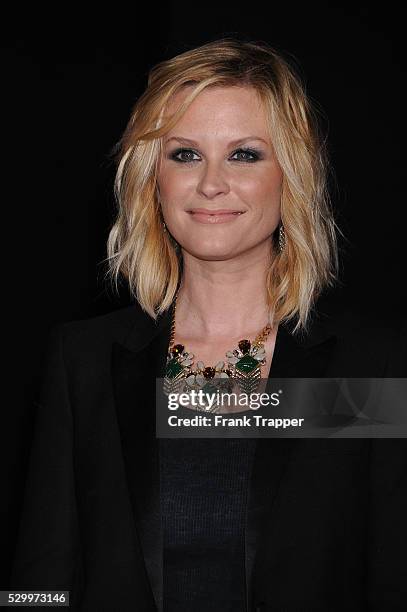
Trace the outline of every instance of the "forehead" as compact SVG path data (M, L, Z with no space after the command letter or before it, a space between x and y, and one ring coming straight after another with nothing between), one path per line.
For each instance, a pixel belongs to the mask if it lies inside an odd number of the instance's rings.
M217 86L215 87L208 87L201 91L175 126L169 131L168 136L175 134L187 137L193 133L196 137L223 136L229 138L245 136L248 131L259 136L268 137L266 111L258 93L254 88L246 86L235 86L223 87ZM165 114L171 114L175 112L183 101L192 92L192 87L188 86L178 92L173 97L167 106Z

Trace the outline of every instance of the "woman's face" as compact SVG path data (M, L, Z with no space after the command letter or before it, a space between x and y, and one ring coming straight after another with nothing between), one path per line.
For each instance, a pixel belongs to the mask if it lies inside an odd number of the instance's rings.
M184 251L202 260L226 260L243 254L255 249L266 249L269 253L270 237L278 225L280 218L280 203L282 180L282 172L274 154L267 128L265 111L256 91L248 87L217 87L204 89L193 102L180 120L163 139L163 154L159 164L158 185L164 220L168 229ZM190 90L189 86L175 96L168 107L166 112L173 113ZM214 211L224 211L215 216Z

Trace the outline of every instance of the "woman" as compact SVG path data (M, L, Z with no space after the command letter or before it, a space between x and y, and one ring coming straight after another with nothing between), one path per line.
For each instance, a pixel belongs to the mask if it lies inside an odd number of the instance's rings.
M155 379L165 377L167 382L238 378L238 360L255 346L265 358L252 361L240 379L281 377L404 376L396 324L372 331L349 311L344 316L328 312L321 299L323 289L333 284L337 271L335 227L326 186L327 160L316 116L297 75L278 53L264 43L243 43L230 38L212 42L163 62L151 70L146 91L138 100L122 139L115 188L120 210L107 242L112 278L125 275L136 303L105 316L59 325L51 333L14 568L13 588L70 590L71 610L93 610L223 610L402 610L406 604L405 536L406 448L404 440L335 439L157 439L155 429Z

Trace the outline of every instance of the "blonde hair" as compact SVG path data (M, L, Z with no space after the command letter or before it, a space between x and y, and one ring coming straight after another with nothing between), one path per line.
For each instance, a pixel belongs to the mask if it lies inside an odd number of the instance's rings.
M300 77L284 58L265 42L244 42L228 37L205 44L155 65L149 72L147 87L134 106L130 119L118 145L118 165L114 185L114 192L118 207L118 215L108 237L108 274L116 283L120 274L125 278L132 294L143 309L154 319L170 307L182 278L182 255L172 237L163 229L157 184L158 161L162 151L162 137L176 124L190 104L204 88L218 86L250 86L256 90L266 109L273 148L283 173L281 204L281 221L285 229L286 245L280 253L277 238L274 234L270 245L273 252L267 276L267 298L272 322L296 319L295 331L305 329L313 304L323 289L335 282L338 269L336 224L333 218L327 179L329 166L327 153L315 110L306 94ZM163 115L171 97L187 85L193 89L174 114L163 122Z

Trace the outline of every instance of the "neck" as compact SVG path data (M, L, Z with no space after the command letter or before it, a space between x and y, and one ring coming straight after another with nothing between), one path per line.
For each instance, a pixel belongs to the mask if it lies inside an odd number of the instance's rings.
M266 277L270 262L270 250L265 248L261 251L246 254L232 260L222 261L207 261L196 258L189 253L184 253L184 272L177 299L176 316L176 328L186 337L209 340L216 338L256 334L269 322L269 309L267 304Z

